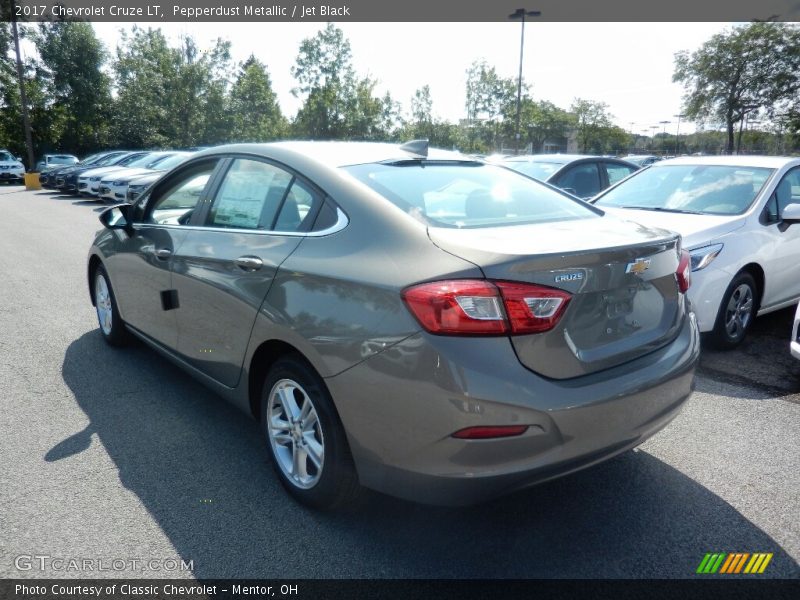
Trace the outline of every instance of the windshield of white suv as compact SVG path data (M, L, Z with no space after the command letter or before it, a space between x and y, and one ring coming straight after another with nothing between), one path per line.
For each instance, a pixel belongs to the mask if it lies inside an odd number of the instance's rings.
M716 215L734 215L743 213L748 209L774 170L767 168L714 165L670 165L650 168L635 174L597 199L594 205L661 211Z
M422 161L414 160L390 164L376 163L343 167L347 172L417 219L433 226L457 228L471 228L548 222L596 217L600 214L583 202L571 199L545 185L501 167L474 162Z
M9 161L16 162L16 158L14 156L7 152L0 152L0 161Z

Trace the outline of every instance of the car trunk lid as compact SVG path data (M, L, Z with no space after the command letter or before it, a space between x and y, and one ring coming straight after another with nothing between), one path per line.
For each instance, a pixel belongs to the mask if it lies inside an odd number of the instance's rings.
M542 333L514 335L510 338L519 359L527 368L549 378L564 379L588 374L618 365L657 349L675 338L683 321L685 310L675 274L679 263L680 241L678 234L625 221L608 215L543 224L471 229L428 228L431 241L444 250L479 265L488 279L537 284L567 291L573 295L555 327Z

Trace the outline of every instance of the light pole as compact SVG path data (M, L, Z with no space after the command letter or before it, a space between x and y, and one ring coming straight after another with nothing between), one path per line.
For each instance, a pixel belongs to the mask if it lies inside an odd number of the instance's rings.
M679 156L679 134L681 118L685 117L685 114L680 113L672 116L678 119L677 125L676 136L675 156Z
M533 17L537 17L541 15L541 11L536 10L528 11L520 7L516 11L508 16L509 19L521 19L521 32L520 53L518 83L518 90L516 104L515 144L515 154L519 154L520 132L521 91L523 63L524 40L525 20L525 16Z

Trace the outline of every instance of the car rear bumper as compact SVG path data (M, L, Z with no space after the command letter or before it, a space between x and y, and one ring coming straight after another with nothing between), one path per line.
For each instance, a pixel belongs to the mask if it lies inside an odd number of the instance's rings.
M344 372L326 380L346 430L362 485L400 497L433 504L458 505L475 503L588 467L643 442L673 419L693 390L694 370L699 354L699 332L692 312L678 337L665 347L621 366L570 380L548 380L526 369L518 360L506 338L456 338L417 334ZM529 425L521 436L487 440L462 440L451 437L453 433L467 427L484 425Z

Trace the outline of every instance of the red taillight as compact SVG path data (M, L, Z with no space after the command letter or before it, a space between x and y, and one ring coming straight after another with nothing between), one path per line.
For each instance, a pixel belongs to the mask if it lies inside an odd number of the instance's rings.
M689 252L686 250L682 250L680 256L679 264L676 273L676 277L679 289L681 293L686 293L691 285L691 260Z
M405 289L402 295L411 312L428 332L441 335L493 335L539 333L553 328L562 315L571 295L564 291L539 285L508 282L493 282L485 280L453 280L421 284Z
M569 293L553 288L508 282L496 282L501 291L513 334L537 333L547 331L554 327L563 313L571 297Z
M527 424L517 426L479 426L466 428L458 431L451 436L460 439L487 439L517 436L523 434L528 428Z

